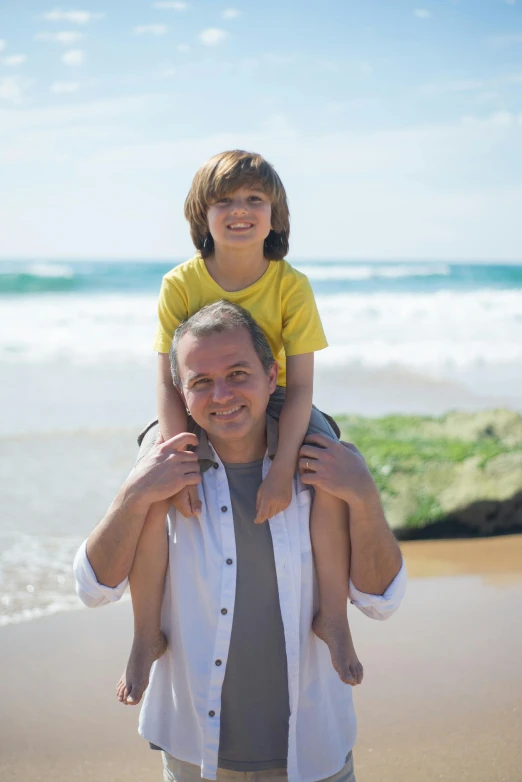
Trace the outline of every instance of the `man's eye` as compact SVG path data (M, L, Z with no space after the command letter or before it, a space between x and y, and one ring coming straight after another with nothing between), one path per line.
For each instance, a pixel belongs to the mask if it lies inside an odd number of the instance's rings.
M232 378L241 378L245 376L247 374L243 371L237 370L239 371L234 371L231 375Z
M193 387L199 387L204 385L208 383L210 379L206 378L201 378L194 382Z

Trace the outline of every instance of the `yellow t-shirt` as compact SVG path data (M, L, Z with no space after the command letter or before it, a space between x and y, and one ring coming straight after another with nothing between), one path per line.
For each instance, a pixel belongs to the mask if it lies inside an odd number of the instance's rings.
M222 299L238 304L247 310L263 330L279 365L278 385L286 386L286 356L298 355L324 349L327 344L310 283L305 275L295 269L285 260L269 262L269 267L260 279L247 288L233 292L224 290L211 277L202 258L197 256L171 270L163 278L158 305L159 322L153 348L160 353L168 353L175 329L183 319L192 315L206 305Z

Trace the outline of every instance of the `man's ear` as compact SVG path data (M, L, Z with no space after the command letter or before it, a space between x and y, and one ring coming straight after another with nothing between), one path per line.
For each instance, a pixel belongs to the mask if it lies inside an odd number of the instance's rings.
M279 369L279 364L275 359L270 369L268 374L269 382L269 390L270 394L274 392L276 388Z
M184 393L182 387L176 386L176 390L177 390L182 400L184 405L187 412L188 414L189 412Z

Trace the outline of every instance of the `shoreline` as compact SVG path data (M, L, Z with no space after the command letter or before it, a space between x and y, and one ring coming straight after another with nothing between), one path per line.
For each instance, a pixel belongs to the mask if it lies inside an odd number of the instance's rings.
M63 434L73 431L113 430L131 430L137 433L155 416L155 362L153 357L142 364L102 364L94 365L58 363L0 363L5 380L0 387L0 409L10 411L0 422L0 436ZM342 365L335 369L317 364L314 391L314 404L334 416L357 415L371 418L391 414L409 414L438 416L453 410L475 412L488 409L504 408L522 413L522 392L517 377L505 383L501 395L489 382L489 387L473 378L457 380L440 379L405 368L391 366L383 370L351 365ZM476 388L484 388L483 393L477 393Z
M444 538L436 539L399 541L407 569L409 582L424 579L455 577L478 577L493 584L514 583L522 582L522 534L517 534L451 539ZM68 601L57 607L53 605L32 611L26 610L12 616L4 615L0 624L0 639L3 628L29 623L59 615L86 611L86 608L74 594L67 594ZM130 595L127 590L119 603L123 605L130 601Z

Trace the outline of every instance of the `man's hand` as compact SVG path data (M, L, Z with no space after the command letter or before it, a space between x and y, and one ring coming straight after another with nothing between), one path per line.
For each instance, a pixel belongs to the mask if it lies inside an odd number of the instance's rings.
M334 441L321 434L314 434L306 437L305 444L300 448L298 465L302 482L321 489L349 503L355 499L361 499L369 490L375 493L376 489L373 479L361 454L353 444Z
M195 486L201 482L200 470L197 455L192 451L186 450L188 446L196 446L198 442L196 435L192 433L181 433L165 442L160 434L157 442L143 458L136 465L127 482L130 493L146 501L150 505L170 498L188 487L193 487L196 492Z
M257 512L255 520L256 524L262 523L288 507L291 501L292 495L292 474L288 475L285 471L278 469L277 464L272 464L270 471L257 492L256 509Z

